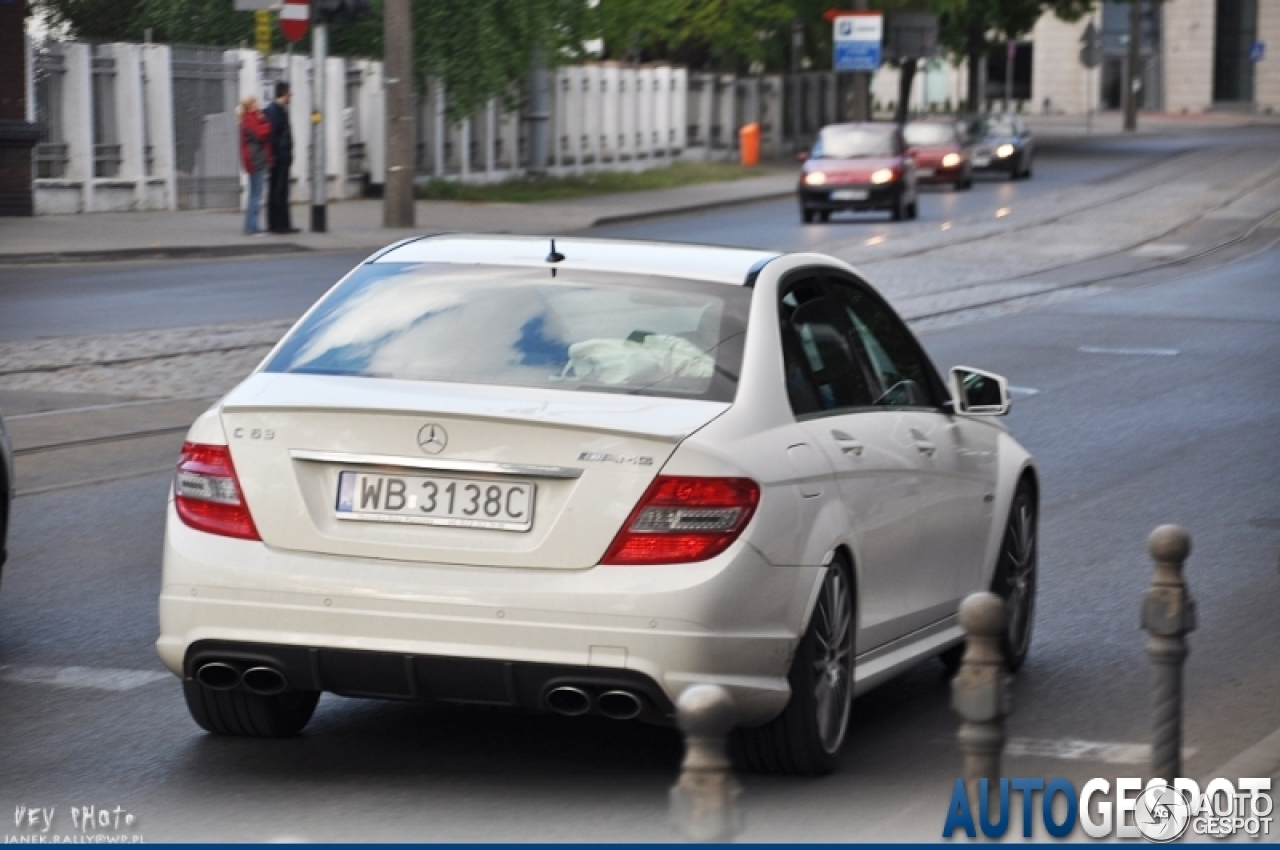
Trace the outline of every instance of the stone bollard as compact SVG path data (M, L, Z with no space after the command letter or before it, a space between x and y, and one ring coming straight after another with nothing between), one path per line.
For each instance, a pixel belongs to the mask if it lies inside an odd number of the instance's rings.
M727 752L727 737L736 723L736 710L731 694L719 685L696 685L684 690L677 702L677 722L686 739L686 752L678 782L670 789L670 808L673 825L683 836L696 841L727 841L740 831L742 826L736 803L742 790L733 775Z
M1148 550L1155 563L1152 585L1145 595L1140 626L1150 634L1146 650L1155 665L1154 712L1151 771L1151 778L1159 778L1171 783L1181 775L1182 670L1188 651L1185 636L1196 628L1195 604L1183 579L1183 564L1191 549L1190 535L1180 526L1164 525L1153 530L1148 540Z
M1011 697L1009 687L1010 679L1000 642L1006 626L1005 603L997 594L982 592L968 596L959 607L959 620L968 640L960 668L952 682L952 707L963 719L957 738L964 756L964 778L970 799L980 806L979 781L986 778L994 799L999 783L1001 755L1005 741L1004 718L1010 711Z

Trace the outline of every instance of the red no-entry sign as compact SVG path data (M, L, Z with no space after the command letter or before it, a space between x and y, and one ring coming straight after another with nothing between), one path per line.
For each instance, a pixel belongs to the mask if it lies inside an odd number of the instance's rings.
M281 31L285 39L290 42L296 42L300 40L307 34L310 18L310 8L308 0L286 0L283 5L279 14L279 22Z

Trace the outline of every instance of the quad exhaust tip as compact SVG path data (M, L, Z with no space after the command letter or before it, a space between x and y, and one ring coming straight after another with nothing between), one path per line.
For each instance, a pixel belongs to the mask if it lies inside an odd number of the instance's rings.
M556 712L568 716L578 716L588 713L591 708L591 698L586 692L579 688L570 686L559 686L549 691L546 696L547 705Z
M629 720L638 716L643 709L643 705L639 698L631 692L619 690L611 690L600 695L597 700L597 706L601 714L614 720Z
M211 662L202 665L197 671L195 677L199 683L211 689L222 691L235 689L241 682L241 673L235 666L222 662Z
M244 688L254 694L265 696L273 696L284 692L287 688L287 680L281 672L271 667L260 666L248 669L243 675L241 681Z

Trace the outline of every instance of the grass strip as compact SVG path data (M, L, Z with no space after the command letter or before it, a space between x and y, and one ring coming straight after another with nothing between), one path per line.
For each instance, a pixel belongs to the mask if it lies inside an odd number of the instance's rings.
M768 173L759 168L747 168L736 163L718 162L688 162L636 172L603 171L574 176L554 177L550 176L522 177L491 184L475 184L449 180L434 179L417 187L418 199L519 203L554 200L564 200L615 193L673 188L693 184L736 180L764 176Z

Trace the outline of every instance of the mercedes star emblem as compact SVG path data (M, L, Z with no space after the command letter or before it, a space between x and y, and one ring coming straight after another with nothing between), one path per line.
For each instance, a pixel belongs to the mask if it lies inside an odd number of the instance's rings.
M448 439L447 433L442 426L432 423L422 427L418 433L418 444L425 453L433 455L438 454L444 450L447 445Z

